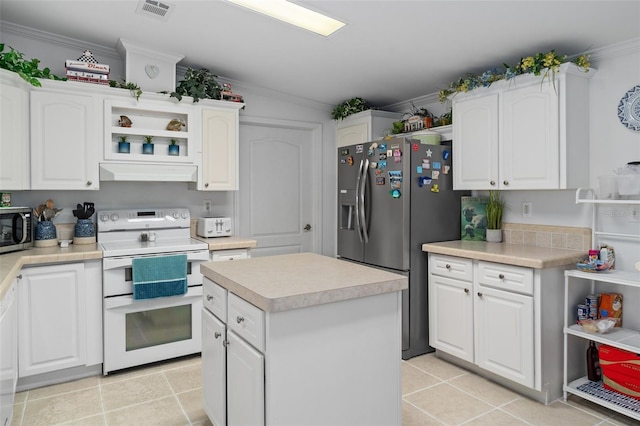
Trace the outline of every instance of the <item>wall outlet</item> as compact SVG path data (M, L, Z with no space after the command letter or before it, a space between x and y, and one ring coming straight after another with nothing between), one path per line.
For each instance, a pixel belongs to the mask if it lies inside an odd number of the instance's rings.
M524 201L522 203L522 216L525 217L531 217L532 215L532 202Z
M210 200L204 200L204 208L207 213L210 213L211 211L212 205L212 201Z

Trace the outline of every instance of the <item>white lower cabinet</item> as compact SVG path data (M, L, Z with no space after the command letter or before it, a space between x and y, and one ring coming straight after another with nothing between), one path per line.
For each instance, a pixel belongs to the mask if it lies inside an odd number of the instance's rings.
M6 426L11 424L18 372L17 345L17 308L16 291L17 283L15 280L0 302L0 335L1 339L0 352L0 425Z
M430 345L437 350L474 365L512 383L537 391L531 396L546 403L558 397L561 391L561 384L558 380L560 367L562 363L562 350L556 345L562 334L561 325L558 321L561 314L562 291L561 286L562 270L558 268L536 269L429 253L429 325Z
M81 366L88 366L102 363L102 294L101 261L84 262L22 268L18 289L19 311L19 378Z
M264 322L254 320L256 316L263 317L264 313L233 295L228 295L227 291L205 278L203 317L203 342L202 355L204 408L213 425L265 425L264 412L265 397L264 390L264 355L233 331L232 327L249 336L257 336L264 341ZM226 320L229 311L229 321Z

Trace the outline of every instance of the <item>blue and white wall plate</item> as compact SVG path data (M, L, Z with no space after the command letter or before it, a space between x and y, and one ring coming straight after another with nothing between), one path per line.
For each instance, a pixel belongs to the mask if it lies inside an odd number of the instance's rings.
M626 92L624 96L622 97L618 106L618 116L622 124L626 127L634 131L640 131L640 85L636 85L635 87Z

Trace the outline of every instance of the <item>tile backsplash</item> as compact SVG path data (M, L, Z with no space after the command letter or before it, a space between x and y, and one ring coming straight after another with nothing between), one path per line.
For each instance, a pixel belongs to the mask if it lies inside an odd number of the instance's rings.
M526 224L510 223L503 223L503 241L507 243L523 245L574 250L587 251L591 248L591 228L585 228Z

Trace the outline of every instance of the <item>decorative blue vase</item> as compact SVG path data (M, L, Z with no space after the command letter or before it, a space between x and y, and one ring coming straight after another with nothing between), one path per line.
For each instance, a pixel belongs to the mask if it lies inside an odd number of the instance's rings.
M130 142L118 142L118 152L121 153L130 153Z
M93 223L90 219L78 219L76 224L74 228L74 237L95 237L95 229Z
M144 154L148 154L153 155L154 151L154 144L152 143L143 143L142 146L142 153Z
M179 156L179 145L175 144L176 145L169 145L168 148L168 154L172 156Z
M37 223L35 231L35 240L51 240L57 238L57 234L55 225L50 221L41 221Z

